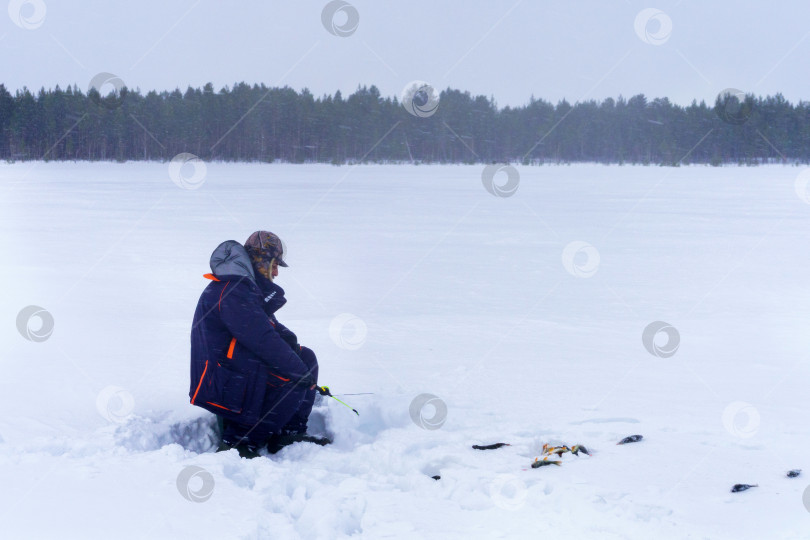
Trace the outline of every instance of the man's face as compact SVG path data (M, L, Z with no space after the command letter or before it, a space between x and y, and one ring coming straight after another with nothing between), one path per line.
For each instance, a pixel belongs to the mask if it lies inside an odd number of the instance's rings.
M256 270L262 275L266 278L272 281L278 276L278 265L274 258L271 263L265 262L256 266Z

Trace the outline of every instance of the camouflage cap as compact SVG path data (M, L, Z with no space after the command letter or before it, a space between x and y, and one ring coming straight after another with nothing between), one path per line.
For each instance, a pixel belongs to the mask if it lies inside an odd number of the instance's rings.
M287 263L283 260L284 252L284 247L279 237L271 232L265 231L256 231L249 236L244 246L254 265L263 262L268 262L274 258L280 267L288 267Z

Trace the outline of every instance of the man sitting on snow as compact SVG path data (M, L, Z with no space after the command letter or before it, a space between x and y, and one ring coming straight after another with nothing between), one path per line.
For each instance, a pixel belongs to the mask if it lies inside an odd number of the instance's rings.
M192 403L216 414L222 433L221 450L236 448L243 457L255 457L263 446L273 453L291 442L304 441L327 444L330 440L306 435L307 421L314 402L319 364L313 351L298 344L296 335L277 321L274 313L286 303L283 289L273 282L279 266L287 267L280 238L268 231L257 231L250 235L244 246L233 240L225 241L215 249L210 259L211 274L204 275L211 281L201 295L194 316L191 337L191 382L189 395Z

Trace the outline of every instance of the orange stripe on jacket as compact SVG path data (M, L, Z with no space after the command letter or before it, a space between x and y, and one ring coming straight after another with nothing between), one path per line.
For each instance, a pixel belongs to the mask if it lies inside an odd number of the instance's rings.
M222 297L227 287L230 283L230 281L228 281L223 288L219 298L218 305L220 312L221 310L221 303Z
M207 404L223 409L233 412L230 408L229 410L228 408L218 404L211 402L206 402Z
M230 345L226 356L229 360L233 358L233 354L236 343L236 339L237 338L233 337L230 343Z
M194 394L191 400L191 404L194 404L195 400L205 376L205 375L207 371L208 364L208 360L206 360L205 365L205 367L202 375L201 376Z
M210 273L206 273L208 274L204 274L203 277L215 281L220 281L217 277Z

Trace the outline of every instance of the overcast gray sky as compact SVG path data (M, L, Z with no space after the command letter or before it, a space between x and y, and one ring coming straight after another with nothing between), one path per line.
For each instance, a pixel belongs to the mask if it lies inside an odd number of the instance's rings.
M7 14L0 12L0 79L10 90L77 84L86 91L93 76L103 71L117 75L131 88L164 90L213 83L217 89L241 81L310 90L316 95L353 92L359 84L375 84L387 96L398 95L410 81L423 80L440 90L450 87L495 97L500 106L525 104L532 95L555 102L563 98L576 101L642 93L687 105L692 99L712 101L721 90L735 88L761 95L782 92L789 101L810 100L810 24L810 4L805 0L749 1L645 0L559 1L519 0L489 1L433 0L391 1L351 0L338 7L328 27L343 37L329 32L322 19L326 0L252 1L195 0L131 1L87 0L0 0L8 6Z

